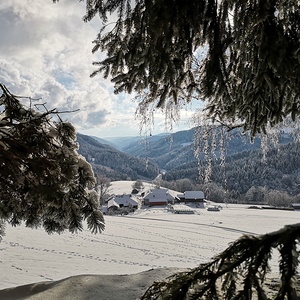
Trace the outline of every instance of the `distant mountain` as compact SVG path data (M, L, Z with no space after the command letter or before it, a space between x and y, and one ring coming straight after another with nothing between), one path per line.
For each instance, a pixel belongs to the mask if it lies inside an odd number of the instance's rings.
M153 163L158 165L162 169L170 169L174 167L188 162L194 160L193 149L193 143L194 129L189 130L177 132L175 133L156 136L156 135L148 137L147 139L142 139L137 143L130 143L126 146L122 148L122 151L134 156L141 158L146 158Z
M124 149L126 149L128 146L137 144L143 144L145 140L145 137L141 136L130 136L128 137L107 137L105 140L109 142L114 147L119 150L126 152ZM167 133L164 133L152 136L151 135L151 140L158 140L162 138L163 137L168 135Z
M122 151L122 149L130 144L138 143L140 139L140 137L136 136L132 136L128 137L107 137L106 140L110 142L115 148Z
M153 136L146 139L138 138L118 138L118 144L122 151L116 149L106 144L101 144L91 137L78 135L80 146L80 152L92 162L95 171L105 175L113 180L135 180L139 178L147 178L154 179L158 173L163 173L162 181L173 182L182 179L189 179L194 185L202 182L198 180L205 174L206 163L203 159L199 166L194 154L194 143L196 128L177 132L172 134L160 136ZM243 196L252 187L259 187L286 192L292 195L300 194L300 144L292 140L288 134L283 135L280 140L278 148L269 148L266 161L262 160L261 141L257 137L252 143L247 136L241 134L239 130L230 131L226 144L226 163L225 168L221 169L219 158L220 149L217 142L213 159L212 182L222 186L226 179L228 192ZM146 170L146 161L150 163ZM200 157L204 157L204 153L200 153ZM204 143L201 135L200 142Z
M99 142L99 143L108 145L113 147L117 149L118 149L117 146L117 145L106 139L100 138L95 136L91 136L92 138Z
M194 139L197 128L191 128L193 129L181 131L163 136L157 136L149 137L148 139L138 143L130 143L121 149L128 154L141 158L146 158L153 163L158 165L162 169L169 171L175 168L180 168L180 166L189 163L197 163L194 153L195 147ZM260 148L260 139L255 139L253 143L239 132L238 130L235 131L230 133L230 137L226 147L226 152L228 156L250 150L256 150ZM216 147L216 156L219 153L218 144Z
M92 137L80 134L77 134L77 141L79 144L79 148L78 152L86 158L91 164L95 173L98 173L106 176L112 180L134 180L138 179L151 180L155 178L159 173L158 167L151 163L148 164L144 159L138 158L122 152L106 144L102 144Z
M267 160L263 163L261 147L261 142L259 138L255 138L253 142L238 130L234 130L229 133L226 142L226 166L225 170L226 174L222 174L218 157L220 150L216 142L215 154L213 165L212 181L222 185L226 176L227 185L230 191L231 189L243 194L252 186L262 185L270 189L277 189L282 190L294 195L300 192L299 188L300 160L299 143L294 142L288 134L283 135L279 141L279 148L270 148L267 155ZM199 182L199 166L194 154L194 143L196 128L188 130L176 132L171 135L160 137L150 138L142 143L131 143L122 150L129 154L141 158L146 158L151 162L158 165L160 169L164 171L163 179L169 181L187 178L194 182ZM204 170L206 163L202 160L202 170L200 167L200 176L204 174Z

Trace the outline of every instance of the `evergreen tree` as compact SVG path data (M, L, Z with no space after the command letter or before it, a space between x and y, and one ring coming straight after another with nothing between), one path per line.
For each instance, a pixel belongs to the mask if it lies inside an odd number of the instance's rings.
M164 107L169 111L172 104L176 106L188 102L194 97L207 100L206 112L213 121L225 122L229 126L243 126L245 130L249 130L252 136L259 132L264 132L268 124L272 126L282 121L287 116L291 116L294 121L299 114L300 75L298 71L299 64L300 12L298 0L267 0L263 1L241 0L206 0L190 1L168 0L134 0L86 0L87 12L83 20L89 21L98 13L104 24L94 42L93 53L99 50L107 53L107 57L102 61L94 63L98 68L92 75L102 72L105 77L111 76L117 93L123 91L140 93L143 100L140 106L147 106L154 103L159 107ZM111 13L117 14L117 22L108 24ZM113 26L109 31L108 25Z
M257 299L265 300L270 299L282 300L286 299L293 300L300 299L297 295L299 288L296 277L299 264L297 244L300 237L299 228L299 224L287 226L281 230L261 236L244 236L234 242L224 251L209 262L189 271L178 273L171 276L164 282L155 282L140 299L144 300L153 299L171 300L192 299L212 299L216 300L221 299L231 300L236 299L244 300ZM272 253L274 249L278 249L280 254L279 262L281 277L281 284L278 284L278 290L268 290L266 281L270 268L269 263L272 257Z
M25 222L26 226L34 228L42 227L49 233L56 232L60 233L66 230L73 232L83 229L83 220L87 221L88 228L93 232L101 232L104 228L104 221L103 216L99 209L98 194L92 189L95 184L94 176L91 167L84 158L77 153L76 133L74 128L70 123L62 122L56 110L48 111L43 105L34 107L31 100L29 108L22 104L20 98L10 93L4 85L0 84L2 92L0 99L1 110L0 115L0 162L1 166L0 179L0 236L2 235L5 223L15 226ZM51 115L57 115L57 121L52 120Z

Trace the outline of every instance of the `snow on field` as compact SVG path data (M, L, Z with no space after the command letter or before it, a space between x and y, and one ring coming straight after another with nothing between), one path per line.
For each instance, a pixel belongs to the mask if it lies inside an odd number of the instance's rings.
M41 230L34 230L22 227L13 228L7 226L6 235L0 244L0 261L1 265L0 282L0 289L46 280L56 280L75 275L84 274L134 274L146 270L164 267L191 268L206 261L226 248L228 244L244 234L261 234L277 230L287 224L293 224L299 222L300 214L294 211L284 211L247 209L247 206L237 205L227 205L219 212L210 212L205 209L197 209L195 215L175 214L163 208L151 208L139 210L134 215L122 216L105 216L106 226L104 233L95 235L85 230L77 234L66 233L59 235L49 235Z
M130 194L133 188L132 185L136 182L134 181L115 181L111 182L111 187L109 188L110 192L110 193L114 193L115 195L124 194ZM144 187L144 191L147 192L151 189L154 189L155 187L156 186L152 183L148 183L145 182L143 183Z

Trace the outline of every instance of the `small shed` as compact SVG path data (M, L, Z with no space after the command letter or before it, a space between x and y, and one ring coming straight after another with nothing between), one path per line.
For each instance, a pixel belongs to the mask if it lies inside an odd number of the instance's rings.
M103 205L101 208L102 213L105 214L108 212L108 206L107 205Z
M131 194L136 195L139 193L139 190L135 188L134 188L131 193Z
M144 203L145 205L154 206L159 206L171 204L174 204L174 198L169 192L167 189L152 189L144 198Z
M298 210L296 211L300 210L300 203L294 203L290 205L295 209L293 210Z

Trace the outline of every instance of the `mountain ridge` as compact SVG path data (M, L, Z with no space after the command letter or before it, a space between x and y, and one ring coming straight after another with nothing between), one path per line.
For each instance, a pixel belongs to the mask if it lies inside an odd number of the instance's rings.
M107 144L103 144L99 142L94 138L83 134L77 133L77 141L79 145L78 153L84 156L90 164L91 164L96 175L99 174L104 175L109 178L113 178L115 180L131 180L144 179L151 180L159 174L159 168L150 162L147 166L145 160L126 154Z
M181 131L169 135L149 137L141 140L129 138L126 145L119 146L122 150L103 150L104 145L97 147L97 151L110 152L110 157L97 153L98 160L91 165L99 174L103 173L112 180L122 180L142 178L153 181L159 173L164 183L183 180L187 180L195 186L201 184L206 172L207 164L204 160L205 154L200 152L200 163L195 157L195 148L198 144L194 144L196 127L189 130ZM215 153L212 157L212 170L211 181L221 187L226 183L229 194L244 195L253 187L260 187L269 190L276 190L294 195L300 194L300 158L299 143L294 141L287 135L283 136L276 148L270 147L267 154L266 160L264 160L260 140L256 139L251 143L249 138L238 131L233 131L227 142L225 166L221 168L220 157L220 149L216 145ZM112 161L121 156L117 164ZM146 171L149 166L151 170Z

